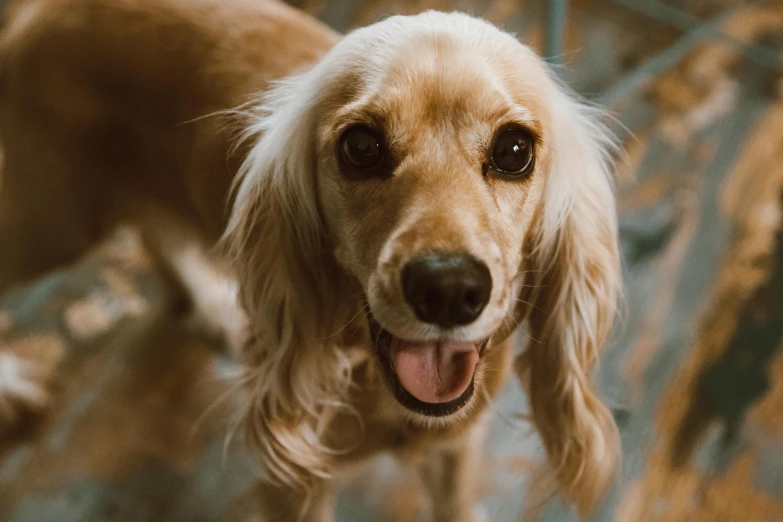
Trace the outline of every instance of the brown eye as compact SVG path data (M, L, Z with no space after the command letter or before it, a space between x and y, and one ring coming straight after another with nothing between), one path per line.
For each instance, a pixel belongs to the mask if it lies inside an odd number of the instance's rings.
M500 132L495 140L491 158L492 166L496 171L506 174L517 175L522 175L528 173L532 168L534 164L534 153L533 138L527 131L520 129L510 129Z
M352 169L364 171L378 169L382 164L385 157L385 152L383 142L378 133L372 129L366 126L355 126L348 129L341 137L340 150L343 161Z

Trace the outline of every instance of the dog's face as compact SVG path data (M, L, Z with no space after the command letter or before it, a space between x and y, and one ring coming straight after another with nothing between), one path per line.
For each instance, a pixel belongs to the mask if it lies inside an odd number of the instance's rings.
M517 359L516 371L528 393L531 413L564 490L586 508L608 482L616 461L617 431L611 415L590 383L589 372L611 328L621 283L615 205L611 184L611 138L596 112L557 82L534 52L490 24L464 15L428 12L414 17L393 17L346 36L314 68L271 89L249 131L260 135L243 165L227 235L241 284L242 301L259 341L252 343L253 389L248 417L258 440L284 477L326 462L320 440L325 421L354 397L352 364L344 345L354 342L351 323L369 317L370 348L401 411L423 424L454 423L481 401L489 372L482 358L526 316L533 341ZM352 305L358 284L365 309Z
M513 324L521 278L523 245L542 197L548 162L547 115L541 104L545 73L538 59L520 44L489 25L470 19L469 26L411 30L411 37L378 53L341 52L339 73L332 77L320 108L317 136L317 179L320 204L338 263L360 282L369 308L370 333L386 379L396 399L410 410L425 417L453 415L469 404L481 386L481 357L497 333ZM362 49L374 35L360 33L353 43L350 35L344 45Z

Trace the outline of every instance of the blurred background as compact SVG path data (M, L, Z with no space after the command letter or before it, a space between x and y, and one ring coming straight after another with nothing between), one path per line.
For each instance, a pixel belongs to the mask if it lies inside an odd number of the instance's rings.
M624 143L625 153L619 160L619 203L628 310L603 358L597 377L621 428L624 456L622 475L592 521L704 521L783 522L783 86L783 2L726 0L573 0L552 18L551 3L543 0L300 0L291 2L343 32L393 13L416 13L425 9L462 10L487 18L543 53L553 53L561 75L582 94L609 107L616 118L612 125ZM210 341L169 318L170 299L133 231L120 229L114 238L75 266L0 297L0 349L34 354L58 372L52 383L54 397L48 413L11 439L0 442L0 520L11 522L201 522L225 520L227 509L251 482L254 467L239 447L224 448L228 409L220 405L206 412L226 388L219 382L233 367ZM527 410L524 397L513 384L494 406L492 434L485 459L483 501L492 522L568 522L577 517L554 496L539 440L520 416ZM383 459L358 478L345 483L338 505L339 522L416 522L426 513L414 477ZM547 42L548 28L565 14L564 43Z

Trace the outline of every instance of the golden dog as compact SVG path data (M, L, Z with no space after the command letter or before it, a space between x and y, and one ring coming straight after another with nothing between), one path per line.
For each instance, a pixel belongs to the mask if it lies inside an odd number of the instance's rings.
M461 14L430 13L388 19L341 37L308 16L273 0L20 0L12 4L0 44L0 137L5 156L0 193L0 290L73 260L123 220L136 223L168 279L190 296L197 312L243 352L246 433L260 452L267 474L259 493L262 520L329 520L333 497L332 479L343 467L385 451L414 460L433 499L435 521L475 521L476 477L489 404L513 367L529 394L532 417L564 494L586 513L600 497L615 470L620 442L612 416L590 383L589 372L610 330L620 287L617 229L609 156L613 143L596 112L563 87L531 49L486 22ZM9 417L42 393L25 361L5 355L0 390ZM531 343L514 363L509 336L522 321L529 320ZM228 262L213 261L207 252L222 236Z

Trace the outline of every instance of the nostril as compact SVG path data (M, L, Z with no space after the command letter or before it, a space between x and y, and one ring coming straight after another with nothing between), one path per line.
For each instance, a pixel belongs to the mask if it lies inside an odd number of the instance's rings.
M464 302L469 308L474 309L480 306L481 298L479 290L474 289L470 289L465 292L464 298Z

